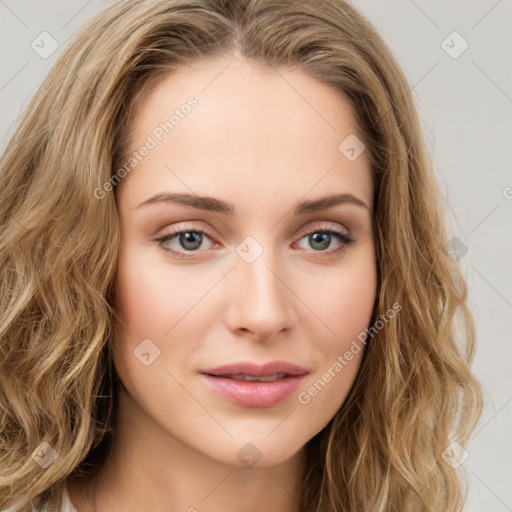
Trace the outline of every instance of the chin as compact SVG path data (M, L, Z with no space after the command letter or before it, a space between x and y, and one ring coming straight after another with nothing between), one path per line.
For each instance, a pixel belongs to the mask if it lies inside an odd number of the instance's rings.
M234 469L256 468L256 469L276 467L285 462L291 458L300 456L300 452L304 445L299 443L292 445L284 445L281 439L276 438L274 442L265 439L263 434L259 440L250 441L247 437L244 441L231 440L229 448L225 446L220 453L212 453L210 457Z

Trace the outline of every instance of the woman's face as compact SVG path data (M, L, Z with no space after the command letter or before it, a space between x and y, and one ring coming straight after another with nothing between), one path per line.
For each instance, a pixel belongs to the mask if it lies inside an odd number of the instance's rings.
M371 212L373 187L367 154L356 137L358 129L348 102L335 91L299 69L260 69L241 59L205 61L166 77L144 100L128 128L132 135L127 163L132 166L117 187L121 232L116 289L116 310L120 324L115 326L114 363L128 393L122 392L122 402L132 415L167 439L231 466L275 465L293 456L334 417L352 386L364 352L357 336L369 326L376 292L376 271ZM313 202L340 195L340 201Z

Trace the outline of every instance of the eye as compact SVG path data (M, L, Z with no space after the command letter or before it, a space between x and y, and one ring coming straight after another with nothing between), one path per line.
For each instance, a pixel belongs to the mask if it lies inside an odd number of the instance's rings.
M305 239L308 244L312 247L314 252L317 252L331 256L338 254L348 246L352 244L354 240L349 234L342 231L338 228L334 229L336 225L329 224L325 224L308 231L301 239L301 240ZM338 242L338 246L330 250L325 251L336 241Z
M205 231L198 229L183 229L179 230L177 229L171 233L155 239L161 247L165 251L183 258L187 256L186 252L199 252L205 238L212 240L212 237ZM168 244L174 240L179 244L179 250L174 249ZM202 250L206 250L203 246Z
M198 253L207 250L203 245L205 239L213 241L213 236L206 231L200 229L186 228L179 229L179 226L171 232L160 237L155 240L163 250L180 258L184 258L191 257L193 252ZM354 239L348 234L338 228L333 224L327 223L309 230L302 235L299 241L306 239L313 251L322 255L329 256L333 256L338 254L348 246L354 243ZM338 242L337 247L327 250L334 242ZM180 247L170 245L173 241Z

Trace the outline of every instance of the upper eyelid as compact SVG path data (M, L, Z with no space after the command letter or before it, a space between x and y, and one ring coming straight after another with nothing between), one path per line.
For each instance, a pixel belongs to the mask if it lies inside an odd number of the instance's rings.
M311 225L311 223L299 231L300 234L304 233L306 234L314 230L322 231L323 230L330 230L337 231L339 230L345 234L350 234L350 230L347 228L339 224L332 221L316 221L323 224L321 225L315 224Z

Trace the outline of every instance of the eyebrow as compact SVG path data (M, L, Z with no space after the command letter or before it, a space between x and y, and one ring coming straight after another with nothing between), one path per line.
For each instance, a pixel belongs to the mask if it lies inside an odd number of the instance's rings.
M145 207L152 204L165 202L175 203L202 210L229 215L234 215L234 206L221 200L211 197L185 193L160 193L142 202L137 208ZM367 209L372 215L373 211L364 201L349 193L338 194L325 196L318 199L303 201L297 204L294 210L294 215L303 215L319 211L325 210L340 204L352 204Z

